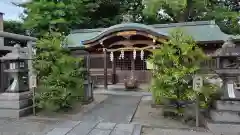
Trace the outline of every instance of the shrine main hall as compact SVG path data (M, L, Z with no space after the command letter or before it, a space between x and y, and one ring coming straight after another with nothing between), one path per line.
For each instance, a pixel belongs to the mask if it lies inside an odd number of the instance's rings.
M218 25L213 21L199 21L197 22L189 22L179 23L163 24L147 25L136 23L124 23L115 25L108 28L86 29L73 30L67 37L67 48L69 48L74 56L87 55L82 51L86 52L89 57L89 68L91 77L96 84L100 84L107 88L107 85L111 84L124 83L124 80L130 76L134 70L134 75L137 79L139 83L149 83L151 79L151 72L147 60L151 54L151 50L155 49L165 41L167 41L171 32L176 28L180 28L185 34L191 36L196 42L203 50L206 54L210 55L216 50L222 46L222 45L227 39L232 38L235 44L240 44L240 36L229 35L222 32ZM207 66L215 66L214 61L206 62Z

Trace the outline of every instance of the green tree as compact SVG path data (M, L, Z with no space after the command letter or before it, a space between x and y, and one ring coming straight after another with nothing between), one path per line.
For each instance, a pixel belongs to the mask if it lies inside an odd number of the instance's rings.
M214 18L222 30L227 33L232 34L240 34L240 4L238 0L229 0L225 1L221 0L222 1L212 1L212 5L213 5L211 9L212 12L210 12L208 17L211 19L212 18Z
M12 33L25 35L26 32L24 28L23 29L23 24L22 22L14 21L4 21L4 31ZM7 46L12 46L17 43L23 45L27 44L26 43L26 41L21 41L13 39L8 38L4 38L4 44Z
M143 8L141 0L97 0L99 1L93 0L57 0L59 1L53 0L32 0L31 2L20 4L18 5L25 8L25 14L27 15L24 19L24 24L25 28L30 30L38 36L42 35L47 31L56 29L61 32L65 32L66 34L72 29L94 28L99 27L108 27L112 25L120 23L124 14L130 14L134 17L134 21L138 21L142 13L142 8Z
M153 50L153 54L150 60L155 66L155 68L153 71L153 79L152 90L154 97L156 103L160 103L162 99L167 98L167 99L188 100L192 100L193 96L192 83L192 77L200 68L201 62L207 58L204 54L202 50L198 47L192 38L183 34L180 30L176 30L178 31L174 31L170 37L170 40L161 45L160 49Z
M4 21L4 31L12 33L21 34L25 35L25 31L26 32L24 28L23 27L23 23L22 22L14 21Z
M220 26L224 32L228 33L232 33L236 34L239 33L240 26L238 22L239 22L239 15L240 17L239 8L239 4L237 0L230 0L226 1L220 0L146 0L145 3L146 7L144 10L144 15L149 18L155 18L158 20L164 20L167 22L175 22L173 23L180 22L194 21L207 20L216 20L216 21Z
M60 33L54 33L54 32L46 35L42 38L37 41L37 54L34 60L34 67L39 80L38 85L37 95L38 107L46 110L55 111L59 111L59 110L71 108L73 104L82 99L83 95L83 81L85 77L84 72L80 69L83 67L83 63L81 59L72 57L69 50L64 49L60 46L64 38Z

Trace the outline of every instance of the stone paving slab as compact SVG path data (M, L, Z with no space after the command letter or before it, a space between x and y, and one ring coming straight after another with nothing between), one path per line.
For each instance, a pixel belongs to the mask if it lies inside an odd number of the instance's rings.
M116 123L99 123L96 127L96 128L101 129L110 130L114 129L114 128L116 125Z
M81 134L82 135L86 135L91 131L97 126L97 123L95 122L81 122L79 125L75 126L72 130L67 133L67 135L79 135L80 132Z
M93 109L88 112L84 113L82 118L81 121L91 121L102 122L121 123L129 123L133 117L135 113L135 111L141 99L141 97L129 96L121 96L109 95L107 99L102 102L94 107Z
M140 135L141 129L142 128L136 128L135 130L136 125L132 124L120 124L105 122L107 123L101 122L102 123L90 122L72 122L68 121L68 123L75 123L70 126L64 127L59 126L55 128L51 131L46 134L47 135ZM59 125L63 125L65 124L61 124Z
M111 131L111 130L95 129L94 129L88 134L91 135L110 135Z

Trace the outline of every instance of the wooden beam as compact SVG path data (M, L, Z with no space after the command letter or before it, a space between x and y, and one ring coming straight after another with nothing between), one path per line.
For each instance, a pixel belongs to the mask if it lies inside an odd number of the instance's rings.
M110 49L105 49L109 52L112 52L124 50L122 51L133 51L134 50L138 51L142 50L146 50L150 51L155 49L153 48L160 48L157 46L151 45L153 46L140 47L142 48L136 47L128 47L124 48Z
M154 45L153 41L151 40L152 41L146 40L125 40L123 41L119 41L109 45L109 47L112 47L116 45L117 45L132 46L138 44L142 44L151 45L149 46Z

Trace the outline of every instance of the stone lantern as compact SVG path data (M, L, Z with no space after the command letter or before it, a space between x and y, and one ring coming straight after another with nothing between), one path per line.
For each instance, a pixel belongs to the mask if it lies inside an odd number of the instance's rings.
M240 45L238 45L234 44L232 39L230 38L221 46L223 47L219 49L215 52L214 56L217 60L217 69L215 70L222 80L223 84L222 91L222 95L221 99L214 101L214 107L210 109L209 114L210 112L210 118L211 120L206 122L207 125L206 125L209 130L214 133L219 135L238 134L240 133L240 99L240 90L238 85L240 73Z
M27 54L21 51L21 47L18 44L14 46L14 50L6 55L2 57L1 56L1 60L5 62L5 63L9 65L6 65L7 69L3 72L9 73L8 74L13 81L12 81L11 85L7 88L6 92L10 92L12 93L28 91L28 70L27 62L28 58Z
M240 46L233 43L232 38L230 38L221 46L223 47L219 49L215 52L214 57L216 57L217 61L217 68L215 71L220 77L223 81L223 93L222 98L228 99L233 98L239 98L240 96L240 91L236 90L238 81L239 81L240 71Z
M5 92L0 94L0 117L17 118L28 114L32 112L32 94L30 90L29 92L28 77L28 67L27 63L28 57L26 53L22 51L20 45L15 45L13 51L0 58L5 63L7 68L7 69L3 71L6 72L11 80L10 83L9 87L7 88Z

